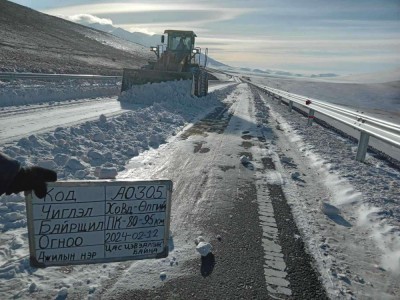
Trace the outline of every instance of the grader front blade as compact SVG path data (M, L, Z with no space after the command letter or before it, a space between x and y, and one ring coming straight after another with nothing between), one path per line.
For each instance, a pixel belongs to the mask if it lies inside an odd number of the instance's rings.
M144 69L124 69L123 74L121 92L125 91L136 85L142 85L148 83L155 83L171 81L180 80L193 80L193 74L190 72L178 72L164 71Z

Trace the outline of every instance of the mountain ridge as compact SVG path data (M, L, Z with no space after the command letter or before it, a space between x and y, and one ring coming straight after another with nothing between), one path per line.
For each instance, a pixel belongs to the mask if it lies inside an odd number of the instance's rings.
M44 14L29 8L7 1L0 1L0 43L2 51L0 53L0 71L55 73L78 73L112 75L122 75L122 68L138 68L146 64L152 57L147 48L141 45L126 41L110 34L56 17Z
M86 21L85 19L81 19L77 20L73 20L79 24L98 30L112 34L116 36L132 42L140 44L146 47L156 46L156 45L160 44L161 39L161 35L150 35L145 33L137 32L130 32L119 27L109 24L94 23ZM209 66L218 68L225 67L231 67L214 59L208 56L207 61ZM201 61L204 62L205 60L205 56L203 52L201 55ZM65 19L70 20L69 17Z

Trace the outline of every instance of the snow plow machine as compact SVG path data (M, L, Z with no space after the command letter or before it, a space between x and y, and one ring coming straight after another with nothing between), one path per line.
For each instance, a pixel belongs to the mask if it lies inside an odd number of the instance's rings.
M207 50L206 48L204 65L200 66L201 48L195 46L195 40L196 34L192 31L165 30L163 34L167 34L167 42L165 50L165 36L161 35L161 44L155 47L149 48L157 55L157 61L149 62L149 64L139 69L124 69L123 74L121 92L125 91L136 85L142 85L148 83L155 83L178 80L192 80L192 95L200 97L208 94L208 74L205 69L207 62ZM198 56L197 63L195 57Z

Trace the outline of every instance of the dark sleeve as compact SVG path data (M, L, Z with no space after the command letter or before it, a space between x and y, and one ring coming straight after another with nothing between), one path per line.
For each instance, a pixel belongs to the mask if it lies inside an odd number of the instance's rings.
M2 195L8 188L16 176L20 169L20 165L18 161L12 159L4 154L0 153L0 195Z

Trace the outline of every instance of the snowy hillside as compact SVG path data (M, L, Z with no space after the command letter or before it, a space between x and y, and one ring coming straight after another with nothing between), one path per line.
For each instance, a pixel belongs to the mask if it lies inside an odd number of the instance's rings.
M112 34L118 37L126 40L132 42L148 47L159 45L161 42L161 35L151 35L139 32L130 32L118 27L116 27L110 24L100 24L98 20L95 19L91 16L82 14L75 16L72 18L64 17L67 19L92 28ZM207 67L208 66L215 68L224 68L226 69L230 67L210 57L208 57ZM201 53L201 64L204 64L205 57L204 53Z
M8 1L0 1L0 42L1 46L0 57L0 71L36 72L49 73L78 73L112 75L121 74L123 67L139 67L145 64L152 56L147 47L118 38L113 35L99 31L59 18L43 14Z
M109 33L126 40L129 41L140 44L146 47L156 46L160 43L161 39L161 35L152 35L139 32L130 32L119 27L116 27L110 24L101 23L101 20L96 19L90 15L81 14L73 17L61 16L65 19L85 26L93 28L97 30Z
M149 45L158 45L161 36L154 36L138 33L131 33L115 27L110 28L100 25L96 27L105 31L103 31L87 27L61 18L53 17L7 1L0 1L0 43L1 47L0 58L0 71L34 72L45 73L72 73L110 75L120 75L123 68L137 68L147 64L149 60L155 60L155 54L149 51ZM208 63L214 67L225 66L209 57ZM200 60L204 63L204 55Z

